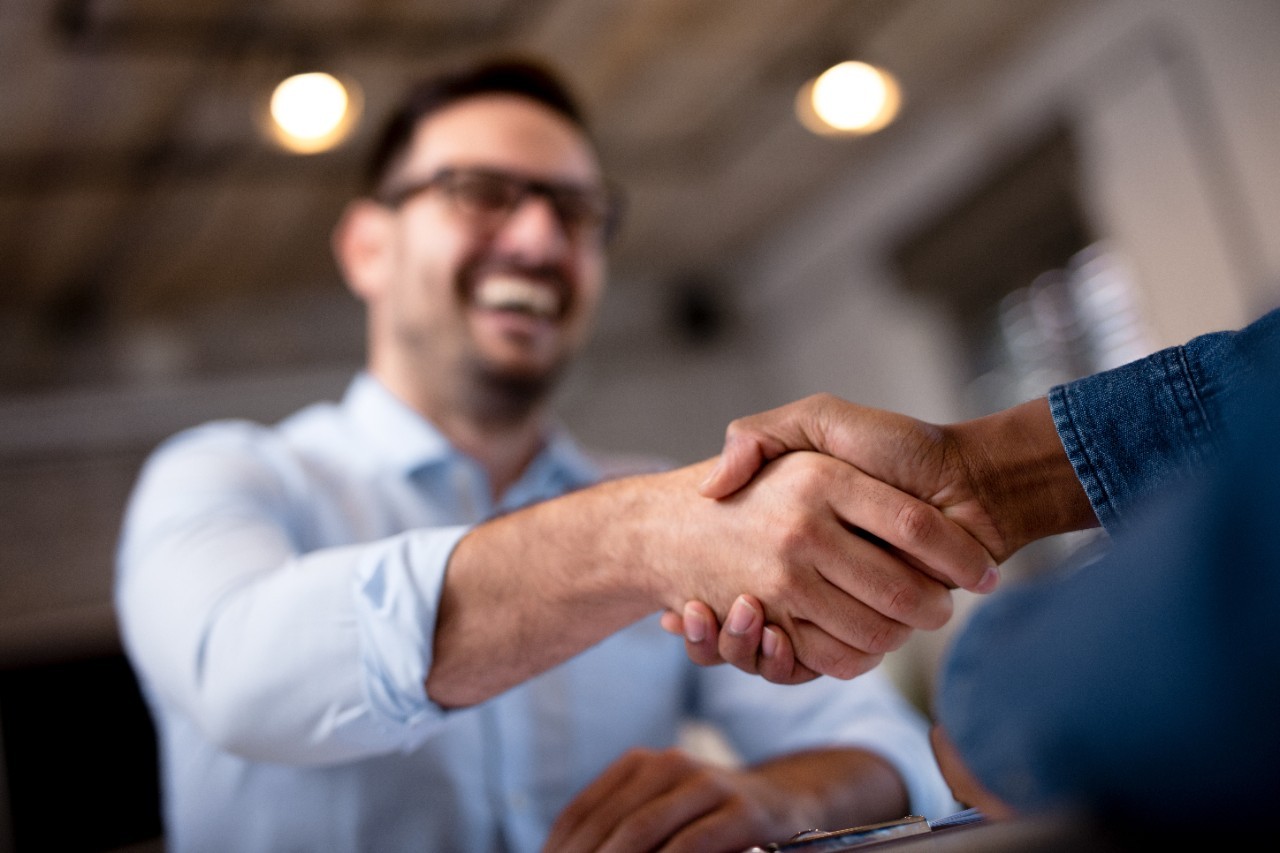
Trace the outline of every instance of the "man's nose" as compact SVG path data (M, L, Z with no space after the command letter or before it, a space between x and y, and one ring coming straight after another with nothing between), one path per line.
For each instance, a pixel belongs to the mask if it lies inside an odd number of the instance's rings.
M530 260L544 261L561 258L568 249L570 241L564 225L550 199L542 195L530 193L518 202L505 221L497 236L500 248Z

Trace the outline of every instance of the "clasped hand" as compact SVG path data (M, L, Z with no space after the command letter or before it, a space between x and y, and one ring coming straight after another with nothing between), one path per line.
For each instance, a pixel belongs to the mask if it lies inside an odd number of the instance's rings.
M731 606L716 611L707 599L693 598L663 614L663 628L685 637L688 656L702 666L725 662L779 684L799 683L823 674L847 678L866 672L907 639L912 628L937 629L951 614L950 590L958 587L987 593L998 583L997 561L1012 551L997 522L986 510L966 453L961 452L946 429L890 412L862 407L823 393L731 423L719 461L699 489L705 498L725 502L737 500L778 468L808 457L814 478L807 487L821 492L841 530L806 544L806 525L797 519L793 559L812 560L805 548L823 545L844 559L825 554L824 586L810 590L815 599L803 603L816 618L793 619L793 603L777 597L792 592L762 584L736 597ZM817 451L827 463L819 466L812 454L796 451Z

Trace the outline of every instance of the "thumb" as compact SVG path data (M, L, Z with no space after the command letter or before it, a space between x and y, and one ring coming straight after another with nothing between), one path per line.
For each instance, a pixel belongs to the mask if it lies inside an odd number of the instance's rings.
M699 487L699 493L705 497L716 499L727 497L737 491L749 482L755 474L769 459L758 440L751 436L730 434L726 439L724 447L716 464Z
M830 454L824 434L824 423L830 395L816 395L769 411L734 420L727 428L725 442L718 462L700 486L699 491L703 496L717 499L726 497L744 486L765 463L790 451L813 450Z

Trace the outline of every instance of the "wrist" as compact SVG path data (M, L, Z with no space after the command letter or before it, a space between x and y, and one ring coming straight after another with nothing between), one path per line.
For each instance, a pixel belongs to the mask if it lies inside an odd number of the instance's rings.
M626 581L637 595L657 609L670 609L679 612L690 597L689 563L677 555L690 558L694 544L704 541L706 533L695 520L701 512L714 511L716 503L698 494L698 485L709 474L716 460L710 459L696 464L669 471L630 478L615 483L622 491L617 504L621 519L618 561L627 566Z
M478 525L460 540L448 560L436 618L432 662L426 685L430 699L447 707L464 707L481 702L573 656L655 610L648 579L633 560L632 544L639 540L631 523L637 504L643 502L643 490L619 480L544 501Z
M1047 399L1039 398L984 417L947 427L980 501L992 519L1004 543L1003 553L994 555L1000 562L1030 542L1057 534L1096 527L1098 523L1089 500L1072 467L1055 428Z

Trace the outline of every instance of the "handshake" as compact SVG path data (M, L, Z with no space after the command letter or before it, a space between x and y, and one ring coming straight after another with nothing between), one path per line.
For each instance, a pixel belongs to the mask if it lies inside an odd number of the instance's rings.
M756 502L756 516L771 534L761 546L755 529L706 546L723 554L738 552L737 543L752 542L756 552L742 556L757 567L744 588L731 591L707 582L703 593L669 603L661 621L666 630L684 637L689 658L703 666L726 662L776 683L795 684L823 675L850 679L876 666L886 653L903 645L913 629L937 629L946 623L952 614L951 589L988 593L999 583L998 565L1027 543L1052 534L1097 526L1098 522L1057 435L1045 398L979 419L943 427L822 394L731 423L721 455L697 487L702 497L729 508Z
M434 640L435 656L426 686L433 700L448 707L475 705L569 658L646 615L661 610L664 629L685 637L688 657L702 666L725 662L779 684L799 684L823 675L849 680L874 668L917 629L935 630L950 620L954 588L989 593L1000 581L997 566L1022 546L1044 536L1099 525L1058 436L1046 398L981 418L943 427L823 394L732 422L720 457L669 471L613 479L480 524L458 544L450 559ZM495 621L494 613L523 614Z

